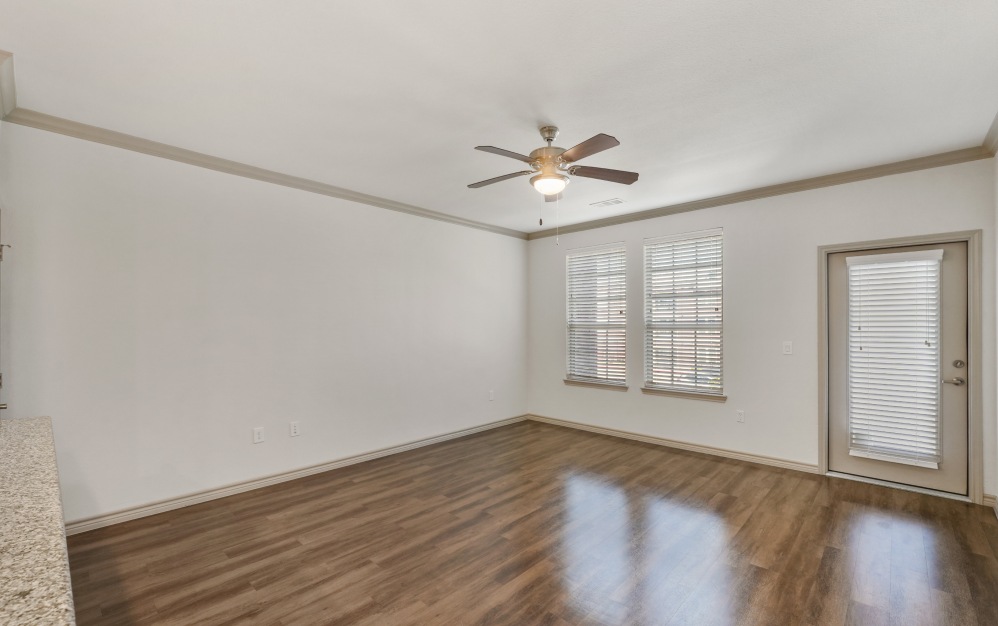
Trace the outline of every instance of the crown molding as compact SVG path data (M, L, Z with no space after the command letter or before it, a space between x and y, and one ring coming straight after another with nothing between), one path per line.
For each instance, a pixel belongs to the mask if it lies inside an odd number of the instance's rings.
M998 115L997 113L984 140L983 147L990 152L992 156L998 154Z
M0 50L0 120L175 161L195 166L309 192L504 235L520 239L533 240L554 236L560 233L578 232L769 197L788 194L898 174L957 164L994 157L998 151L998 114L993 122L981 146L769 186L633 213L615 216L529 233L470 220L308 179L253 166L30 110L17 107L12 53Z
M13 57L11 53L0 50L0 119L4 118L16 108L16 98L14 78Z
M633 213L626 214L530 233L527 240L532 240L564 234L589 230L681 213L799 192L921 170L963 163L992 157L994 153L982 146L970 148L902 161L774 185Z
M327 196L400 212L526 240L526 233L445 214L420 207L354 191L313 180L294 176L161 143L138 137L18 107L4 117L3 121L103 144L148 155L167 159L203 168Z
M331 185L193 151L27 109L16 107L2 119L9 122L230 174L301 190L518 238L531 240L644 220L680 213L866 180L898 174L963 163L993 157L995 152L984 146L970 148L759 188L633 213L579 223L527 234L523 232L470 220L391 200ZM10 54L0 60L0 69L9 67L10 83L9 97L13 98L13 72ZM988 133L988 141L998 142L998 117ZM5 107L8 92L3 90Z

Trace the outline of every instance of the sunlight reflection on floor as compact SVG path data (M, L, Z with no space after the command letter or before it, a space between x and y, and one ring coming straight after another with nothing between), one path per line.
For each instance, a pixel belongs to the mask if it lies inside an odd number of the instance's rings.
M628 498L625 491L598 475L575 473L565 479L565 503L566 517L562 536L563 584L572 605L579 615L603 624L654 623L678 612L690 591L705 575L716 579L716 596L705 603L712 607L711 624L732 622L731 616L717 613L719 608L730 608L728 599L730 567L723 563L715 563L728 547L728 538L723 518L712 510L672 501L667 497L648 495Z

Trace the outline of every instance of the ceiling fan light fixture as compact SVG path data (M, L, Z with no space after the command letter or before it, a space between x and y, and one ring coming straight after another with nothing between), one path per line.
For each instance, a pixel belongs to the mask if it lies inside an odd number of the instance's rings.
M492 146L476 146L474 149L514 159L530 165L530 169L491 178L468 185L469 188L480 188L514 178L533 175L529 180L532 186L550 202L558 200L570 181L569 176L595 179L629 185L637 181L639 177L638 173L605 168L577 165L575 162L619 145L619 141L612 136L600 133L567 150L551 145L558 134L558 129L553 126L545 126L538 129L547 144L530 152L529 156Z
M559 174L541 174L531 178L530 181L534 188L543 195L556 195L562 192L566 187L569 181L569 177Z

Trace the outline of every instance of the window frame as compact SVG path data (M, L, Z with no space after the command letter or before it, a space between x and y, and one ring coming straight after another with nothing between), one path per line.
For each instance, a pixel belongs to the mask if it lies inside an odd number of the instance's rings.
M645 239L642 246L642 255L644 307L643 311L644 335L643 340L644 378L642 392L649 394L670 396L719 402L723 402L727 400L724 390L724 262L724 238L723 227ZM693 385L671 385L653 381L654 339L653 331L657 328L662 328L661 322L655 323L651 321L652 279L651 274L675 270L659 269L652 272L649 261L649 251L656 246L714 238L718 240L719 247L718 251L719 281L717 292L720 304L719 311L720 322L713 324L696 325L706 329L716 329L718 335L717 342L717 361L718 383L715 390L705 386L700 386L695 380ZM698 360L694 357L694 379L698 377Z

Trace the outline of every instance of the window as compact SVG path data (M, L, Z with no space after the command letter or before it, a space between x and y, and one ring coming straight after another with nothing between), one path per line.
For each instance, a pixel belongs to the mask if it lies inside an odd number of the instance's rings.
M644 248L645 278L645 387L650 390L668 390L716 396L722 396L722 231L718 229L669 237L646 240Z
M626 257L623 243L597 248L590 248L567 255L567 337L568 348L567 381L591 382L621 386L626 385Z

